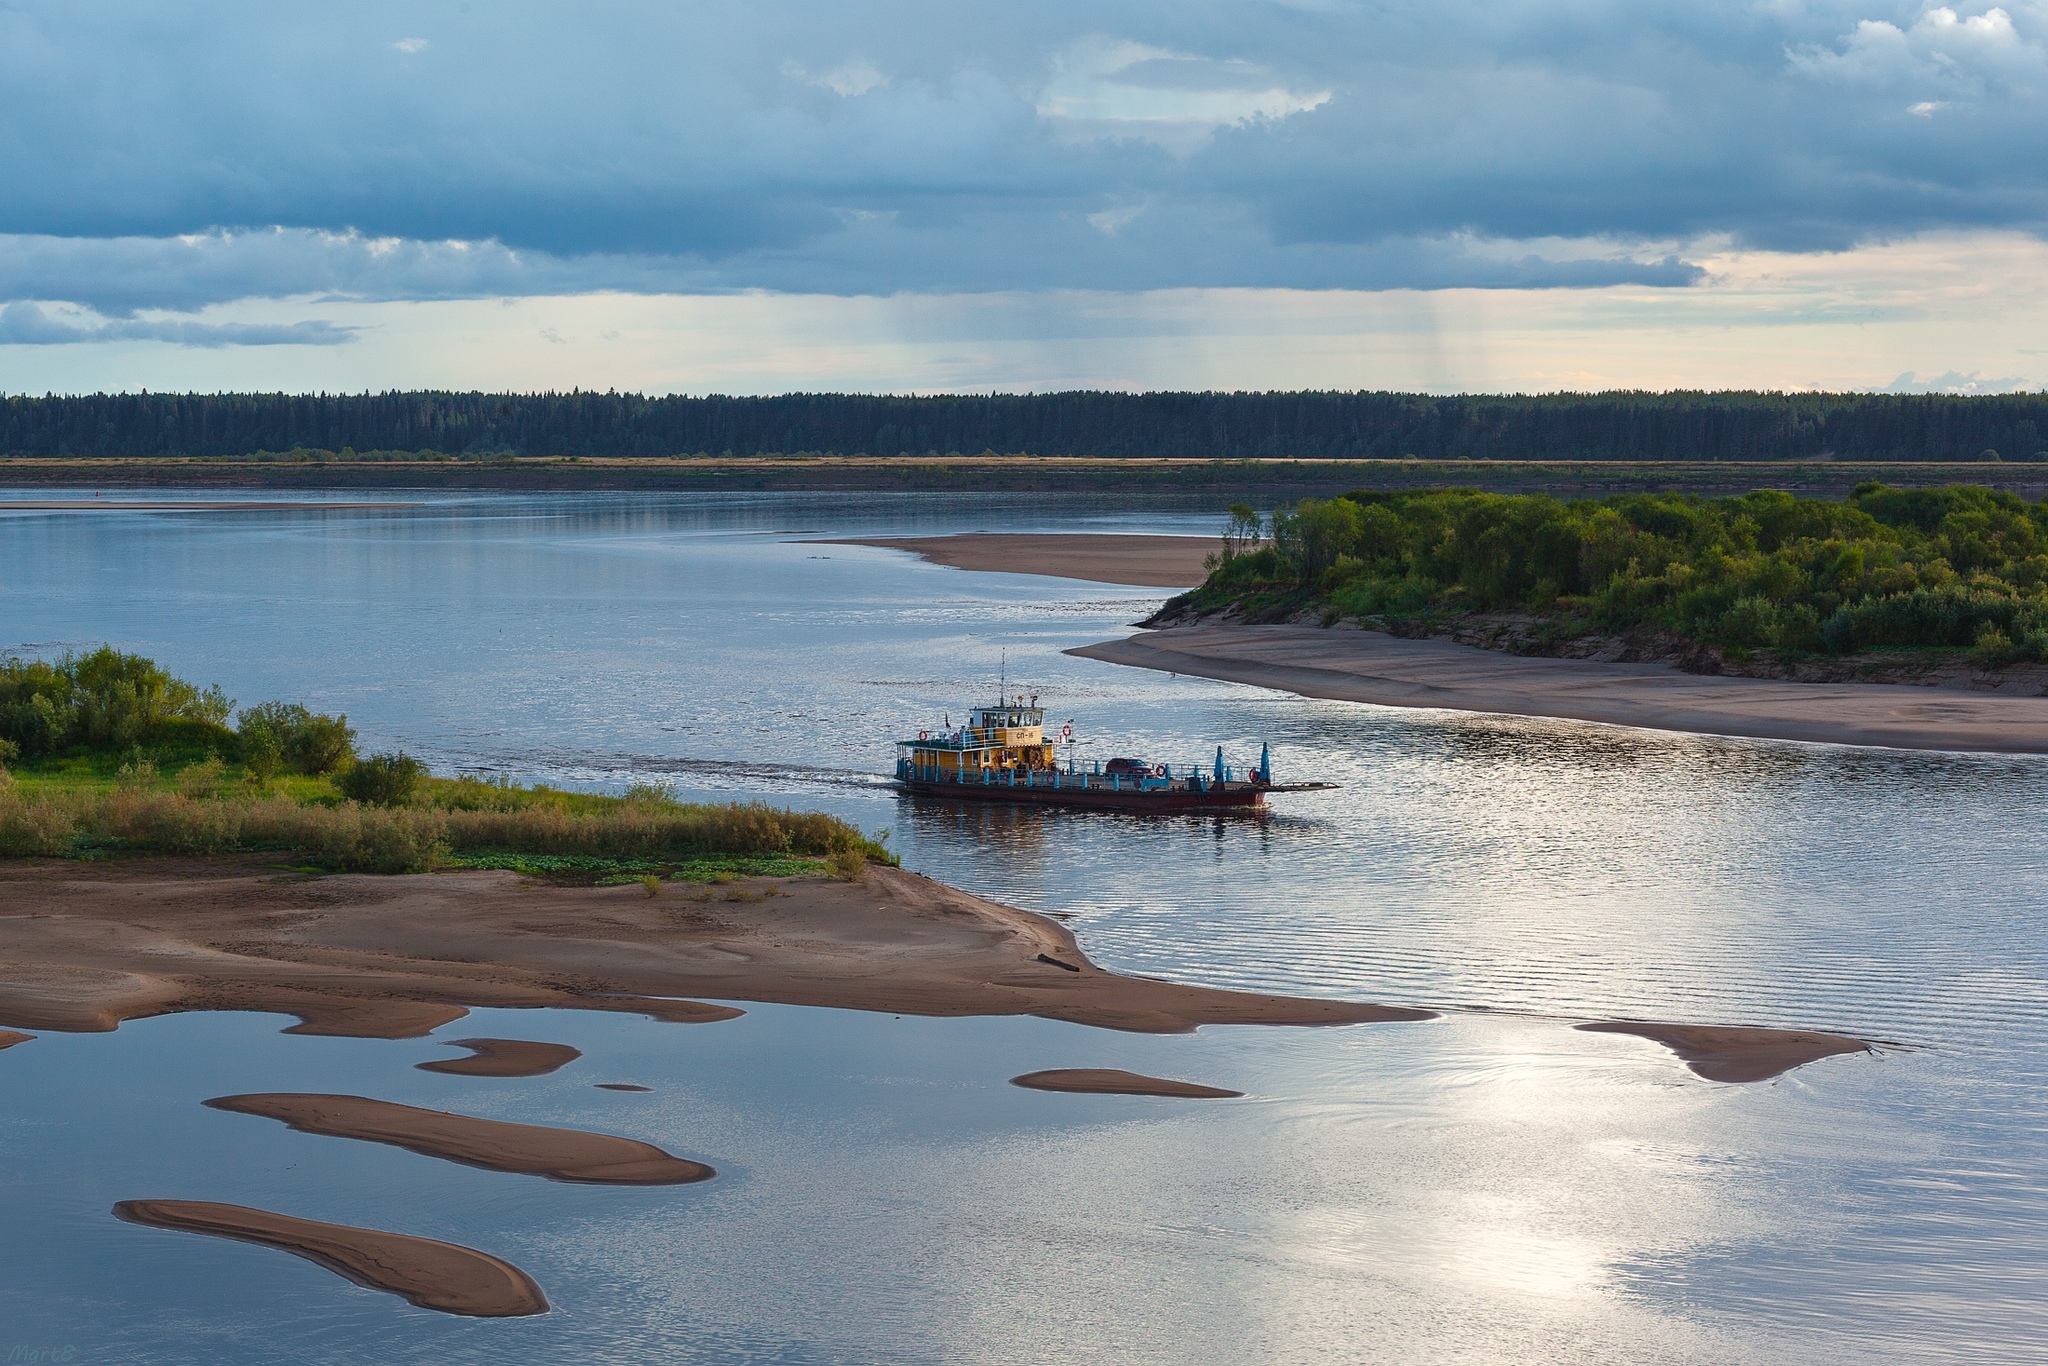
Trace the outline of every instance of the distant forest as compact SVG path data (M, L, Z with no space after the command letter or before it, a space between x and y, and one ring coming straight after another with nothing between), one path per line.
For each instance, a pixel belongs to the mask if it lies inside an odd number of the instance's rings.
M251 457L280 453L353 455L654 457L792 454L1022 454L1111 457L1745 461L1825 458L1894 461L2048 460L2048 393L1993 396L1699 392L1434 397L1400 392L1124 393L1086 391L1040 395L673 397L588 392L528 395L435 392L335 395L282 394L27 396L0 399L0 456L76 458Z

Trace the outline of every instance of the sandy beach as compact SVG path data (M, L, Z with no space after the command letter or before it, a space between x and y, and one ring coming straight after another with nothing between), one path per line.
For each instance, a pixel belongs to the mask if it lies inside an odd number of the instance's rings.
M1432 1020L1431 1009L1231 991L1121 975L1096 966L1059 922L897 870L873 866L860 884L807 879L730 884L724 901L697 901L673 888L652 899L639 887L538 887L504 872L304 878L245 863L141 859L100 865L38 860L0 864L0 892L14 912L0 921L0 1024L59 1031L110 1031L126 1019L191 1010L259 1011L299 1017L285 1032L380 1038L418 1038L478 1007L550 1007L635 1013L674 1023L712 1023L744 1012L690 996L937 1016L1027 1015L1134 1032L1170 1033L1216 1024L1321 1025ZM1591 1027L1657 1040L1710 1080L1756 1080L1831 1054L1865 1050L1868 1042L1840 1035L1689 1023L1597 1022ZM1144 1085L1143 1094L1209 1095L1215 1088L1100 1069L1055 1069L1018 1084L1104 1092ZM534 1041L470 1040L466 1044L520 1045L499 1055L529 1063L575 1051ZM437 1111L434 1124L485 1124Z
M1400 707L1434 708L1587 721L1666 731L1914 749L2024 753L2048 753L2048 698L1995 695L1902 685L1855 683L1826 684L1690 674L1665 665L1612 663L1518 656L1432 639L1404 639L1350 627L1201 625L1167 628L1069 650L1069 654L1120 664L1256 685L1313 697Z
M1206 578L1205 557L1218 551L1221 543L1216 537L1152 535L967 533L958 535L826 541L816 544L853 544L911 551L932 562L968 570L1032 574L1098 582L1151 587L1188 588L1200 585Z
M218 1097L204 1102L209 1108L279 1120L295 1131L387 1144L425 1155L493 1171L540 1176L559 1181L619 1185L671 1185L707 1180L716 1174L710 1166L674 1156L649 1143L606 1134L497 1121L349 1095L262 1093Z
M149 1199L118 1202L113 1212L124 1221L153 1227L205 1234L277 1248L305 1258L363 1287L397 1294L420 1307L466 1316L509 1317L546 1313L550 1306L539 1286L525 1272L503 1260L467 1247L414 1236L315 1221L236 1205L181 1200Z
M447 1074L499 1078L530 1077L550 1074L582 1056L580 1050L561 1044L522 1040L476 1038L446 1041L448 1046L472 1050L470 1056L441 1059L415 1064L418 1070Z
M477 1007L559 1007L636 1013L685 1024L733 1017L736 1008L687 999L696 996L942 1016L1026 1014L1136 1032L1175 1032L1222 1022L1308 1025L1431 1019L1430 1011L1219 990L1118 975L1095 966L1057 921L964 893L912 873L872 865L861 883L798 879L726 887L723 900L696 901L675 887L652 899L639 887L537 887L507 872L309 878L281 874L261 861L137 860L95 864L45 860L1 863L0 1026L67 1031L111 1030L125 1019L189 1010L252 1010L299 1016L294 1032L394 1038L422 1036Z

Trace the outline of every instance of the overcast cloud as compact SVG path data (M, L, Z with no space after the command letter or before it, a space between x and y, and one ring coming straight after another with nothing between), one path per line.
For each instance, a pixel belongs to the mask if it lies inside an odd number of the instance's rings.
M0 299L80 304L110 327L148 309L188 310L239 298L440 299L585 292L708 293L754 289L831 294L1059 289L1689 286L1708 248L1830 251L1942 229L2042 230L2048 210L2048 0L1990 6L1701 0L1617 2L1036 4L555 5L451 2L333 6L14 3L0 9ZM0 341L50 333L49 325L0 324Z

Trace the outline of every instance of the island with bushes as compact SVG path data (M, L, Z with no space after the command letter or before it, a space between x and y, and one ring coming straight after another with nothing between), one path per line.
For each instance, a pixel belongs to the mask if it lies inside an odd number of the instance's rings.
M1670 661L1691 670L1799 678L1889 678L1945 666L1993 672L2048 660L2048 507L1977 485L1905 490L1866 482L1843 502L1805 499L1771 489L1728 498L1643 494L1579 501L1452 488L1406 492L1365 491L1283 507L1266 519L1240 504L1205 584L1169 600L1148 627L1205 621L1355 623L1402 636L1440 636L1525 654Z

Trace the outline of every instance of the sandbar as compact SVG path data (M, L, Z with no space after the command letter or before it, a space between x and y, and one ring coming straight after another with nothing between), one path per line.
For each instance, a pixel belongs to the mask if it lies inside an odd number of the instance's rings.
M416 1064L417 1069L438 1073L499 1078L530 1077L549 1074L582 1056L579 1049L556 1043L490 1038L445 1041L447 1046L471 1049L472 1056L438 1059Z
M0 1050L31 1040L36 1036L12 1030L0 1029Z
M1125 665L1255 685L1313 697L1399 707L1433 708L1586 721L1654 730L1894 748L1977 752L2048 753L2048 698L1982 694L1897 684L1801 682L1686 673L1672 666L1519 656L1435 639L1406 639L1346 626L1203 624L1159 630L1067 650L1072 655Z
M1152 1077L1118 1069L1051 1069L1025 1074L1011 1079L1011 1085L1032 1089L1062 1092L1191 1098L1238 1098L1242 1092L1181 1081Z
M402 1234L309 1220L236 1205L194 1201L147 1199L117 1202L114 1215L131 1223L227 1238L272 1247L301 1256L361 1286L400 1295L416 1306L453 1314L484 1317L526 1316L548 1312L549 1304L540 1287L524 1271L499 1258L459 1245Z
M686 1023L733 1017L737 1008L694 999L760 1001L931 1016L1031 1015L1135 1032L1179 1032L1210 1024L1327 1025L1434 1018L1430 1010L1232 991L1120 975L1095 966L1058 921L969 894L904 870L871 866L860 883L811 878L776 880L777 896L697 905L648 898L640 887L527 886L517 873L479 870L414 876L283 877L257 856L243 859L0 860L0 867L0 1026L61 1031L113 1030L121 1020L191 1010L265 1011L299 1016L298 1031L385 1038L418 1037L475 1007L548 1007L619 1011ZM756 879L736 885L759 892L771 884Z
M424 1155L495 1171L541 1176L558 1181L626 1185L668 1185L706 1180L717 1174L710 1166L674 1156L643 1141L592 1132L502 1122L348 1095L288 1093L259 1093L219 1097L203 1102L210 1108L277 1119L295 1131L388 1144Z
M1628 1021L1604 1021L1577 1025L1582 1031L1627 1034L1651 1040L1671 1049L1697 1076L1730 1084L1768 1080L1795 1068L1831 1055L1872 1051L1871 1041L1831 1033L1734 1026L1710 1026Z
M1136 586L1186 588L1201 585L1208 575L1203 560L1220 549L1220 541L1214 536L1128 535L1093 533L1020 534L1010 533L967 533L941 536L858 539L816 542L820 544L849 544L908 550L931 562L967 570L1018 573Z

